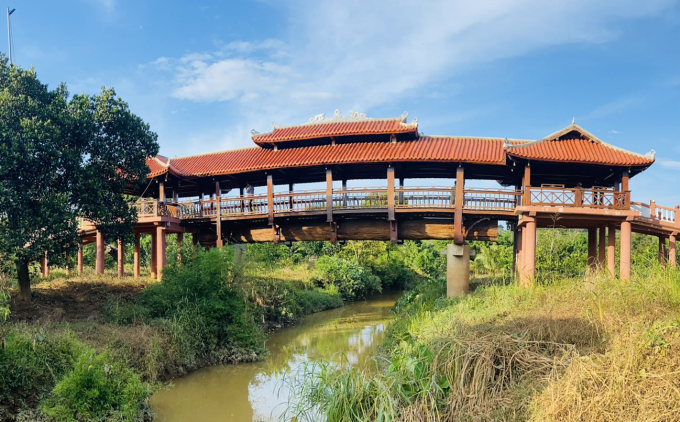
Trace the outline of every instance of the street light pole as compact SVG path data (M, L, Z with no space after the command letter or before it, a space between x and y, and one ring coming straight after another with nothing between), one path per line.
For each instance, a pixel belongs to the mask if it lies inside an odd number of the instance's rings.
M14 13L15 9L10 10L8 6L7 11L7 18L8 40L8 53L10 66L13 62L12 61L12 54L11 33L11 27L10 16Z

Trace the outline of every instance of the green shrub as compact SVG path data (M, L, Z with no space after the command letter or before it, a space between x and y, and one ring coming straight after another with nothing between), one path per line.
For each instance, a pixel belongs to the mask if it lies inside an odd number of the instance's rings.
M379 278L364 267L355 262L345 260L337 257L323 256L317 260L315 277L318 282L325 287L332 285L336 286L344 301L350 301L363 298L368 294L381 291L381 283Z
M87 350L78 359L72 372L65 377L55 386L50 395L41 405L41 410L47 415L58 421L103 420L133 421L138 419L138 415L151 391L147 385L140 380L138 375L110 357L106 352L98 355L92 350Z

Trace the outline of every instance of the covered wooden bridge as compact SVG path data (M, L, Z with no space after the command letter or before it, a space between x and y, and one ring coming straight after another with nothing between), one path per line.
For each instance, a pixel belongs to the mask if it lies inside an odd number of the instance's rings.
M563 227L589 230L589 263L616 272L616 230L620 231L619 277L626 280L630 275L631 231L658 236L660 258L675 265L676 237L680 229L679 208L631 202L629 179L654 163L654 152L643 155L609 145L574 123L540 140L442 136L424 136L419 133L417 119L407 122L407 114L391 119L372 119L356 112L344 118L338 110L330 119L320 115L301 125L282 127L275 125L271 133L252 133L254 147L176 158L159 156L149 159L149 183L144 192L129 191L138 196L139 220L135 230L135 275L139 274L139 234L151 234L153 247L151 273L160 278L166 255L165 240L167 233L177 233L181 242L185 233L191 233L194 244L222 247L224 243L318 241L436 239L453 241L449 250L450 294L467 289L467 275L457 281L453 273L467 274L470 254L464 240L496 240L499 220L508 221L515 232L516 268L521 284L531 284L535 274L536 229L540 227ZM83 225L84 242L97 242L97 272L103 272L104 242L94 227ZM424 188L409 186L411 180L440 179L442 186ZM496 181L497 188L477 188L476 180ZM315 184L322 189L296 191L301 184ZM361 182L360 187L348 187L348 182L355 184ZM119 253L119 267L122 275L122 257Z

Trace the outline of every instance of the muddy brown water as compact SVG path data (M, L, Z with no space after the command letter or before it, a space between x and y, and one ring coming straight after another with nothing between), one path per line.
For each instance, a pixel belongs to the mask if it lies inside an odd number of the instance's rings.
M286 409L290 392L286 380L307 362L322 359L339 359L338 353L342 353L350 364L362 366L367 364L377 348L382 342L386 326L390 319L390 309L402 293L390 293L372 297L367 300L308 316L295 326L283 329L268 336L267 347L271 353L265 361L252 363L207 367L175 380L172 387L156 392L150 400L156 415L156 420L165 422L188 421L276 421Z

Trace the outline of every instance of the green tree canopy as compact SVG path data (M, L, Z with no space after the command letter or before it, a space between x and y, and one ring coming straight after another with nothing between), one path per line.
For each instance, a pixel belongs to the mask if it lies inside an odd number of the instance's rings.
M93 96L82 94L71 97L63 83L53 90L39 81L34 69L24 70L14 65L9 66L5 57L0 54L0 258L15 262L22 298L30 299L29 261L46 253L63 253L76 247L79 240L77 217L88 219L110 240L128 237L136 220L135 199L124 195L126 187L145 184L148 171L145 160L158 152L157 136L142 119L130 112L127 104L118 97L113 89L102 88L101 94Z

